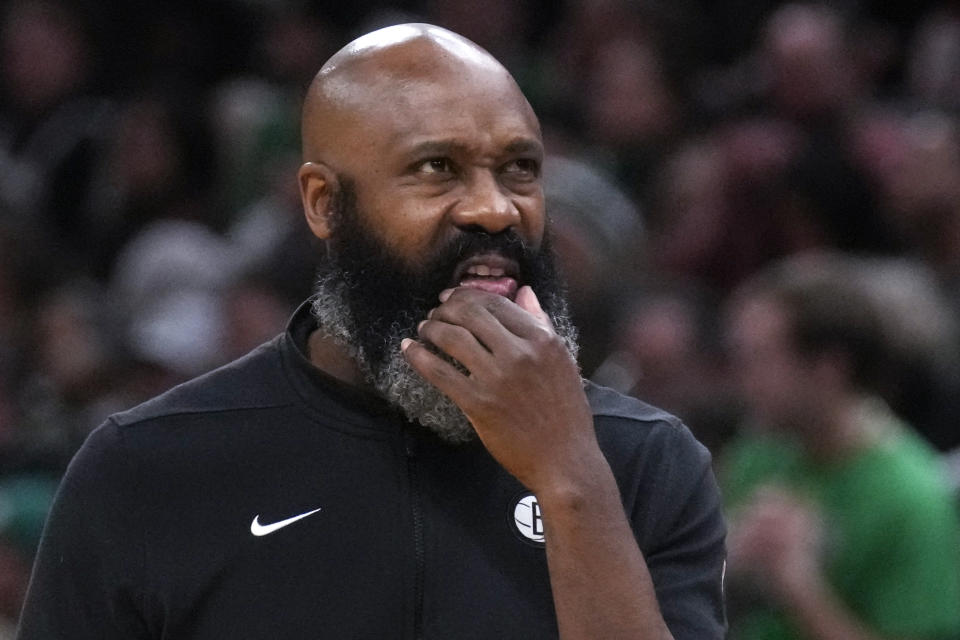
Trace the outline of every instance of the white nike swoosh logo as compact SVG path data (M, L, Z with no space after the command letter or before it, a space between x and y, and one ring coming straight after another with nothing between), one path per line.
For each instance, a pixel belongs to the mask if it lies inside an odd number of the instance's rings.
M305 513L304 513L273 523L264 525L259 522L259 515L255 516L250 526L250 532L255 536L264 536L280 529L320 511L321 507Z

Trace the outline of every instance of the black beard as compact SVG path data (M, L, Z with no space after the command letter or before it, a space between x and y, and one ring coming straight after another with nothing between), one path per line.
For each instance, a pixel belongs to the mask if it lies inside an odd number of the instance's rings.
M512 229L494 235L480 230L460 230L452 240L415 266L399 258L368 229L357 207L355 188L350 180L341 178L339 191L333 205L334 234L330 242L331 256L318 275L312 307L322 332L349 348L368 383L388 401L401 409L409 419L431 429L448 442L466 442L476 437L472 426L458 407L411 368L401 354L400 343L404 338L417 338L417 324L425 318L429 310L439 305L438 295L442 290L457 285L453 280L455 269L464 259L481 254L499 254L518 262L521 283L531 286L575 359L577 353L576 332L570 319L562 283L558 275L547 234L538 250L531 249ZM441 352L442 357L465 369Z

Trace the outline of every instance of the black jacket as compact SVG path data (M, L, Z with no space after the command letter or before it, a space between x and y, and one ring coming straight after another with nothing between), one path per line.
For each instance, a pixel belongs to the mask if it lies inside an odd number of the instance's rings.
M557 633L543 543L538 541L535 499L478 444L451 446L410 423L381 400L346 386L313 368L303 354L312 319L302 307L287 332L243 358L109 420L91 435L68 469L45 531L22 619L20 640L416 638L458 639L555 638ZM708 453L674 417L610 390L587 385L599 441L616 477L626 510L649 567L664 617L677 640L722 638L724 628L721 587L724 528Z

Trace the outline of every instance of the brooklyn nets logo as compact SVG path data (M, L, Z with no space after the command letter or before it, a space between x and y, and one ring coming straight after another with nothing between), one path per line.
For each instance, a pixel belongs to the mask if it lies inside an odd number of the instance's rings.
M534 546L541 547L545 546L544 530L540 505L535 495L527 491L514 500L510 516L514 529L522 540Z

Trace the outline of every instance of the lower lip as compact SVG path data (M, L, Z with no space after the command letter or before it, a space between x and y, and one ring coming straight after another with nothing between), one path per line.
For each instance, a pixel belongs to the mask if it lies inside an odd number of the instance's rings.
M471 278L465 279L460 282L460 286L477 289L505 297L511 300L515 298L518 288L518 284L515 279L507 277L491 278L486 277L482 278Z

